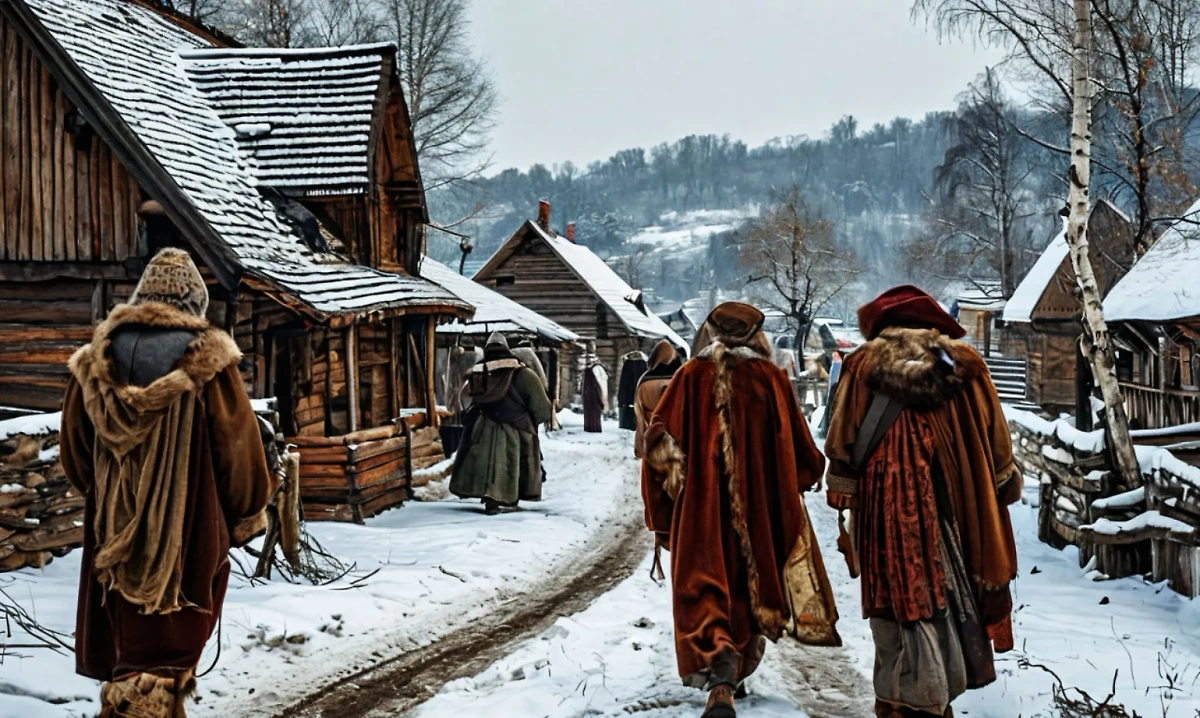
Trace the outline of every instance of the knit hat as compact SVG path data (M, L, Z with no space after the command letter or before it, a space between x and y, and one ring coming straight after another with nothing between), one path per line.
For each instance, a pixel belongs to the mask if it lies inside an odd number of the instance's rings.
M934 329L954 339L961 339L967 332L929 294L912 285L901 285L888 290L871 302L858 309L859 330L868 341L874 339L885 329L892 327L912 327Z
M134 305L150 302L160 302L203 318L207 313L209 297L204 281L192 259L186 251L175 248L165 248L158 252L149 262L138 284L129 300L129 304Z

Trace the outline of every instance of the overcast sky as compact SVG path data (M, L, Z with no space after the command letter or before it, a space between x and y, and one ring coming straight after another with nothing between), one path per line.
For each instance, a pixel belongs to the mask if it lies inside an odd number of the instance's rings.
M912 23L908 0L473 0L471 35L474 45L491 63L503 100L494 139L495 169L572 161L582 166L627 147L646 147L694 133L728 133L754 146L776 136L803 134L820 137L842 115L853 114L863 127L898 115L919 118L927 111L954 107L956 96L999 54L962 42L943 43L922 22Z

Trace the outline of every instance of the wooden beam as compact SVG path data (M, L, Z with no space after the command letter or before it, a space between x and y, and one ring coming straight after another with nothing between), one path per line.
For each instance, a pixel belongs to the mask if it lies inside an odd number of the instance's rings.
M359 392L357 363L358 359L357 342L357 331L356 326L352 324L345 330L345 350L347 393L348 399L348 428L350 433L357 431L359 424Z
M436 352L435 341L436 337L435 333L436 323L432 318L425 319L426 337L425 371L426 379L426 402L429 426L436 428L440 422L437 409L435 377Z
M401 405L399 383L397 374L400 370L397 327L396 323L401 320L391 319L387 321L387 337L389 357L388 370L388 385L391 417L399 417Z

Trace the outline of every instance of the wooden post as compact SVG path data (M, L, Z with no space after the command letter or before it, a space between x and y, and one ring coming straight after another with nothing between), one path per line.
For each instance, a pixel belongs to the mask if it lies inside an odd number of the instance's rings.
M400 391L397 373L400 371L396 324L398 320L393 318L387 321L387 336L389 356L388 381L391 414L393 418L399 417L401 408Z
M403 320L402 327L401 350L403 354L404 380L404 395L403 408L411 407L413 403L412 391L413 381L413 375L412 371L413 363L413 359L411 348L411 324L407 317Z
M435 376L436 354L435 338L436 322L434 316L430 316L425 319L426 333L425 373L426 377L425 387L429 426L435 428L439 426L440 420L437 409Z
M351 323L346 329L345 338L345 352L348 405L348 429L351 434L359 429L359 403L357 333L355 324Z

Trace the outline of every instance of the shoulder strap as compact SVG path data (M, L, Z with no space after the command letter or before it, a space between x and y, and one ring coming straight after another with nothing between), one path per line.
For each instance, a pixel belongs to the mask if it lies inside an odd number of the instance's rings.
M884 436L898 418L905 404L880 393L875 393L856 440L851 457L851 464L855 471L861 472L867 461L879 446Z

